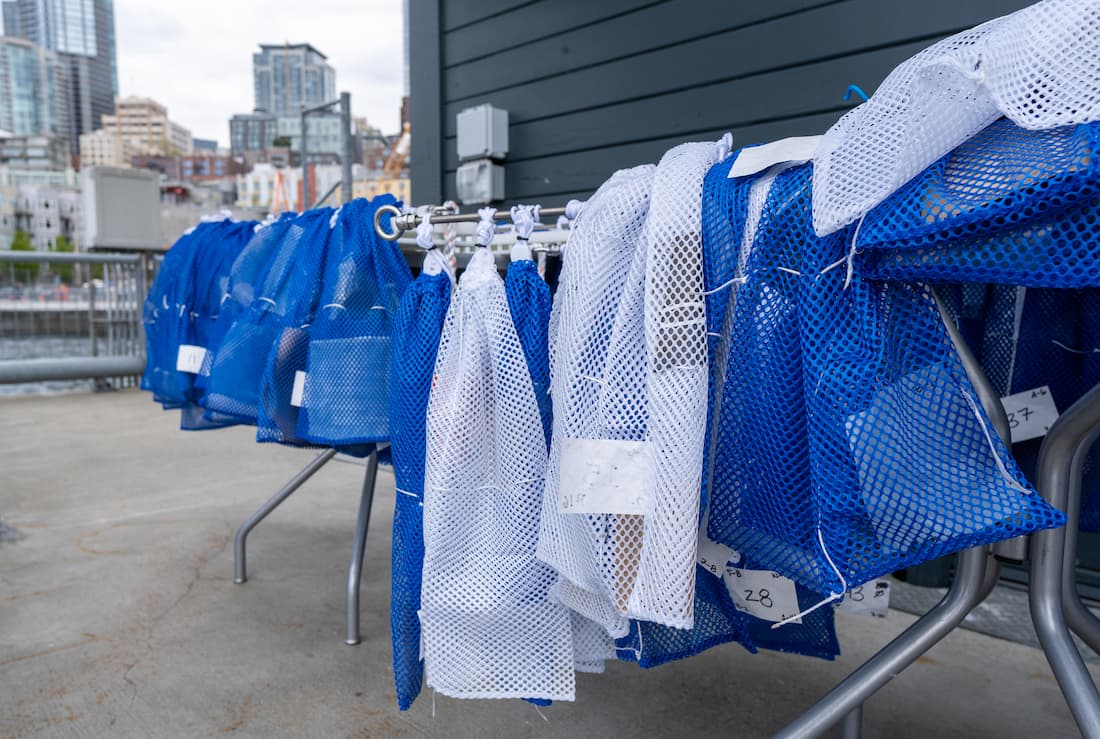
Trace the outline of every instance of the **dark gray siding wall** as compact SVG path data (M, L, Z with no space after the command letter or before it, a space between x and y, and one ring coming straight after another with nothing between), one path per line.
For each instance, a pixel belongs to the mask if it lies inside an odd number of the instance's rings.
M852 104L841 101L847 85L855 83L871 93L894 66L937 39L1030 4L1024 0L672 0L661 2L633 0L410 0L410 52L413 198L417 205L455 197L455 115L462 109L487 102L510 111L510 150L506 162L506 200L560 204L572 197L586 197L617 168L658 160L664 151L682 141L713 139L730 129L737 146L789 136L822 133Z

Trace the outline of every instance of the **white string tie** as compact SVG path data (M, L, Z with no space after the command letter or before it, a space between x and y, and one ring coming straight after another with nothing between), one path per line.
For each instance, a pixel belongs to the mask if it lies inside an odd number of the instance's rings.
M720 162L726 159L731 153L733 146L732 132L726 132L716 143L717 162Z
M477 210L480 219L475 231L475 241L478 246L487 247L491 243L496 232L495 218L496 214L496 209L491 207L484 207Z
M820 526L818 526L817 533L820 547L828 563L841 583L841 590L832 593L814 605L776 623L771 626L773 630L792 622L799 621L805 616L824 606L842 598L848 589L847 581L827 551Z
M433 249L434 245L433 240L433 228L430 214L425 214L416 229L417 234L416 238L418 247L425 250Z

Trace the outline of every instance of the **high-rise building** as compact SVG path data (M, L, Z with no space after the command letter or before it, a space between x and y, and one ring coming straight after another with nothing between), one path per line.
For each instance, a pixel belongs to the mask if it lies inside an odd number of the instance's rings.
M0 37L0 129L14 136L53 136L67 139L70 127L70 119L65 92L65 68L57 53L40 47L20 38Z
M193 140L190 130L168 119L166 108L159 103L149 98L130 96L116 101L114 114L103 116L103 129L120 135L131 143L139 153L146 154L173 155L186 155L192 153Z
M336 95L335 71L326 61L327 57L308 43L288 44L260 44L261 51L253 55L255 109L279 116L297 115L303 107L311 107L334 99Z
M277 130L277 119L275 115L262 111L258 111L251 113L242 113L236 114L229 120L230 130L230 146L231 154L236 156L251 152L261 152L271 147L278 135Z
M44 48L57 52L66 69L68 106L71 122L68 135L71 152L79 151L79 135L100 128L103 116L112 112L118 88L113 9L113 0L4 0L3 16L7 35L25 38Z

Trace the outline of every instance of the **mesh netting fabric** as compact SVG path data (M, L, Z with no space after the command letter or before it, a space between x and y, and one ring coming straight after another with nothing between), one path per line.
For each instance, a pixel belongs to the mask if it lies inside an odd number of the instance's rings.
M257 227L252 236L230 267L227 287L219 304L218 319L213 328L211 340L195 383L198 388L206 388L215 354L229 329L237 319L247 312L256 296L256 292L274 252L278 248L297 214L284 212L277 220ZM220 415L208 411L209 416Z
M452 290L450 277L444 273L430 274L422 273L406 290L394 322L392 341L390 387L390 434L396 493L392 535L391 592L390 610L395 688L399 709L407 710L420 692L423 679L423 664L420 657L421 638L419 616L423 561L423 495L425 452L425 425L429 391L432 385L439 341Z
M645 376L644 300L645 250L640 245L655 167L649 165L616 172L592 197L574 223L562 257L563 264L552 310L550 336L553 427L538 541L538 557L559 572L563 579L553 588L555 597L574 611L602 625L614 638L627 635L626 603L632 589L634 568L628 565L640 545L641 523L637 515L560 513L558 509L559 475L564 439L645 440L649 415L644 404Z
M215 224L204 223L179 238L166 253L143 304L143 322L146 346L146 364L140 383L142 389L151 392L156 402L176 407L185 400L184 378L176 371L178 350L190 306L191 280L191 266L196 251L205 234Z
M994 286L965 287L974 298L961 301L960 322L972 323L970 344L997 392L1003 397L1048 386L1055 407L1062 413L1100 381L1100 298L1099 289L1071 290ZM1094 448L1084 459L1082 484L1082 514L1079 528L1095 532L1100 522L1100 456ZM1041 437L1013 443L1013 455L1027 477L1034 480L1042 441Z
M779 572L815 592L838 594L880 575L956 551L1065 523L1064 517L1038 497L996 436L956 355L927 287L871 281L857 274L848 286L843 265L850 231L819 239L811 228L810 165L791 168L774 176L750 243L743 238L752 202L752 178L728 179L728 164L713 168L706 181L704 218L711 331L729 343L717 350L727 354L712 427L709 537L737 550L762 568Z
M503 284L490 251L480 248L468 265L444 322L426 420L426 460L424 494L424 563L420 610L427 684L449 697L572 700L575 692L574 657L570 612L548 597L556 573L535 558L541 492L547 456L535 395L521 346L510 317Z
M858 266L866 275L879 279L1013 284L1040 287L1088 287L1100 283L1100 123L1032 132L1001 119L934 164L868 214L857 232Z
M239 418L247 422L256 423L261 380L272 345L277 341L284 327L299 327L311 321L318 302L323 264L331 229L329 224L332 208L322 208L303 213L292 221L264 269L262 280L255 284L255 296L247 310L234 320L216 351L206 383L205 407L210 411Z
M1045 129L1098 120L1100 112L1100 7L1092 0L1046 0L938 42L895 68L869 100L843 116L824 136L815 155L813 217L816 233L825 236L859 219L908 180L1002 115L1026 129Z
M380 239L373 227L374 214L381 206L398 204L393 195L381 195L370 201L357 199L340 206L333 242L326 265L320 307L311 327L303 395L297 430L299 436L314 443L330 445L355 444L384 441L389 437L388 411L391 331L393 320L412 275L397 243Z
M228 290L230 269L244 248L252 239L257 224L253 221L224 222L216 237L207 241L194 263L195 304L189 344L205 348L204 358L209 355L210 348L217 345L221 338L220 310ZM205 390L198 380L201 375L197 373L190 376L191 384L187 400L181 408L181 430L204 430L224 427L233 424L233 420L217 420L205 418L201 402Z
M518 259L510 263L505 278L505 290L509 308L518 337L523 348L539 409L545 440L550 444L552 425L552 410L549 392L550 374L548 332L552 301L549 287L539 275L536 263L530 259Z

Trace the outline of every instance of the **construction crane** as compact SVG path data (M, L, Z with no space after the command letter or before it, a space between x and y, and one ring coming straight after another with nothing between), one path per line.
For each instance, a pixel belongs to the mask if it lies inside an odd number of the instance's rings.
M409 153L411 140L410 127L409 123L405 123L401 135L393 146L390 154L383 166L383 173L390 177L397 177L403 168L407 159Z

